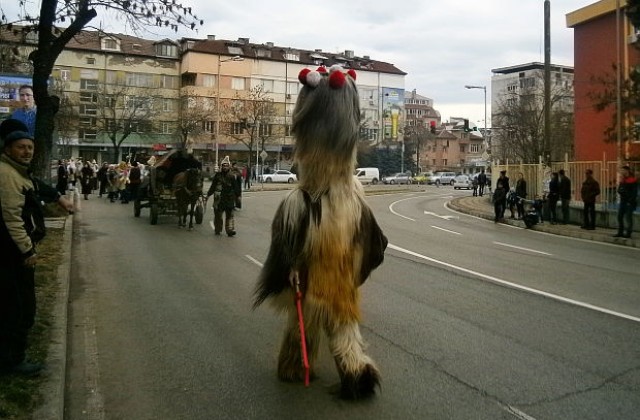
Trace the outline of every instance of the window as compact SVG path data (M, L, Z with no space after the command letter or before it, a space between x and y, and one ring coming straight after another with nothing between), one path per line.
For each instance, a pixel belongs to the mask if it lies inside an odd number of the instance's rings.
M302 84L298 83L290 82L287 85L287 93L291 95L294 95L299 93L300 85Z
M228 52L232 55L243 55L243 51L242 48L233 46L228 46Z
M126 96L125 99L125 109L150 109L152 106L152 98L148 97L144 97Z
M259 127L259 136L271 136L272 134L273 125L271 124L260 124Z
M96 103L98 100L98 94L94 92L80 92L79 95L79 101L85 103Z
M263 49L261 48L256 50L256 55L257 57L261 57L270 58L271 56L271 50Z
M235 77L233 78L232 79L232 89L235 90L244 90L245 88L245 79L243 78L239 78Z
M300 55L298 51L289 51L285 53L285 59L291 61L299 61L300 59Z
M175 103L173 99L163 98L163 111L166 112L173 112L175 108Z
M261 79L259 82L260 84L263 88L264 92L273 92L274 90L274 80Z
M67 81L69 81L71 78L71 70L69 69L60 69L59 72L59 76L60 80Z
M172 89L176 89L179 87L178 84L178 80L179 80L177 76L163 75L161 75L160 80L160 86L161 88Z
M233 123L232 126L232 130L231 134L236 135L241 135L244 131L244 125L245 124L237 122L239 123Z
M96 61L95 58L91 57L87 57L86 60L86 64L90 65L94 65Z
M117 105L117 98L111 95L107 95L103 97L104 99L104 106L108 108L115 108Z
M79 109L79 114L82 115L93 115L93 116L97 115L97 106L92 104L80 104Z
M144 73L126 73L126 86L145 87L153 87L153 75Z
M202 86L207 87L215 87L216 85L216 75L204 74L202 77Z
M460 152L462 153L466 153L466 145L464 144L460 144Z
M182 75L182 86L195 86L196 82L196 74L192 73L186 73Z
M202 124L202 128L204 132L209 133L213 133L214 131L215 126L214 121L203 121Z
M164 43L166 44L156 44L155 48L156 54L156 55L164 57L177 57L178 54L178 50L176 45L170 44Z
M448 161L447 159L443 159L442 162L443 162L443 166L447 166L448 162Z
M79 139L84 140L95 140L97 136L97 131L93 129L88 129L83 128L79 129L78 134Z
M472 153L479 153L480 151L480 145L478 144L473 144L469 145L469 152Z
M119 51L121 49L120 48L118 40L111 38L103 38L102 41L102 49L105 50Z
M80 81L80 89L83 90L97 91L98 89L98 80L82 79Z
M97 118L95 117L80 117L79 120L79 125L82 127L89 127L93 128L97 126Z
M172 123L168 122L161 122L161 133L164 134L171 134L172 132Z
M291 129L291 125L290 124L286 124L288 125L285 125L285 137L288 137L292 135Z
M107 84L116 84L118 80L117 73L116 71L108 70L107 69L105 76L105 80Z

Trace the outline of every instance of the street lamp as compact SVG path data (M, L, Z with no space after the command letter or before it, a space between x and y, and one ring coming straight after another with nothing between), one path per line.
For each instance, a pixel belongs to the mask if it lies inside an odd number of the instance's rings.
M219 137L220 115L220 89L221 79L220 75L222 63L232 61L243 61L244 58L236 55L236 56L225 59L221 59L219 58L217 66L217 84L216 107L216 114L215 137L215 163L214 167L217 168L219 161Z
M483 139L485 144L485 148L489 146L488 142L487 125L487 104L486 85L481 86L477 85L465 85L464 87L467 89L482 89L484 92L484 128Z

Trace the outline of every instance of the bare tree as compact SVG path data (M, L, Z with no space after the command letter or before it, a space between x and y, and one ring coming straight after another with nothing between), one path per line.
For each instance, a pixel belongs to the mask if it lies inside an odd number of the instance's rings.
M55 124L57 128L58 137L63 149L61 152L63 156L69 156L71 139L77 136L78 128L79 114L77 109L78 105L78 100L70 95L68 91L68 82L60 79L54 79L52 87L52 94L60 97L60 105L59 110L55 117Z
M180 99L180 111L179 118L177 122L177 132L180 139L182 149L186 149L192 144L209 140L214 131L214 118L215 106L212 98L213 94L206 96L199 95L187 90L182 93Z
M73 1L41 0L39 12L35 13L28 9L32 3L24 0L19 0L20 12L13 18L7 17L3 11L0 15L0 35L5 30L14 35L21 35L25 43L29 36L37 35L37 46L28 56L33 64L33 82L34 98L38 108L36 120L36 153L34 157L34 167L38 175L47 176L50 157L53 145L52 136L54 129L54 117L59 108L59 98L49 95L47 83L55 62L69 41L88 25L98 14L98 9L119 13L134 31L152 26L172 28L175 32L182 26L193 29L204 22L192 13L192 9L173 0L77 0Z
M493 146L492 155L503 160L507 159L527 163L536 163L541 156L546 160L556 161L564 158L565 153L573 154L573 111L571 105L573 101L573 93L571 87L557 84L552 87L551 96L551 115L552 137L550 141L550 156L545 156L544 137L544 99L543 82L541 77L534 77L535 83L528 87L521 87L519 91L511 92L499 99L494 115Z
M249 91L246 98L242 98L237 94L230 105L225 109L224 118L226 125L224 132L226 134L247 147L249 151L249 165L251 168L251 156L257 151L265 149L265 145L275 139L284 135L284 127L280 125L276 125L277 114L273 99L268 96L261 85L257 85Z
M121 144L133 134L141 136L147 136L154 133L153 118L160 104L160 98L153 96L154 89L150 88L134 87L119 82L114 84L103 84L95 95L97 114L93 127L98 133L102 133L107 136L113 147L112 158L113 162L119 157Z

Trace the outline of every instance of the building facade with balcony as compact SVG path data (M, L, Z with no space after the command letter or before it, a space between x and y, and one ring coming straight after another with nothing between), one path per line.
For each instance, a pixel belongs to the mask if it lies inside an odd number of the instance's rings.
M245 38L234 40L219 40L212 36L201 39L186 38L176 41L168 39L156 41L116 34L103 34L87 31L69 43L57 61L52 76L52 93L59 94L68 106L67 122L58 126L58 145L64 148L63 157L80 157L107 161L113 138L122 140L119 159L135 153L161 151L183 146L206 160L214 160L214 148L239 160L249 159L248 153L251 145L265 151L273 165L290 158L294 141L290 131L291 117L301 86L297 78L300 69L338 64L356 71L361 103L364 136L371 141L402 141L404 121L404 72L389 63L373 60L368 56L357 56L352 50L336 53L277 46L272 43L256 44ZM32 47L24 40L4 35L0 37L4 45L17 45L25 58ZM257 97L263 102L269 102L270 111L261 115L248 112ZM20 105L16 100L11 99L2 104L7 113ZM28 73L13 76L29 77Z

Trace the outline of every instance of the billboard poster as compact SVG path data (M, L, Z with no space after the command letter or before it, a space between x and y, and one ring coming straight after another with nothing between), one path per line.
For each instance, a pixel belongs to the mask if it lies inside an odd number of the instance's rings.
M32 85L32 78L28 76L4 75L0 74L0 117L4 118L13 112L13 111L21 106L19 95L19 87L23 85Z
M398 140L399 134L399 129L403 115L404 105L404 89L396 88L386 88L382 87L383 108L384 130L384 138L389 139Z

